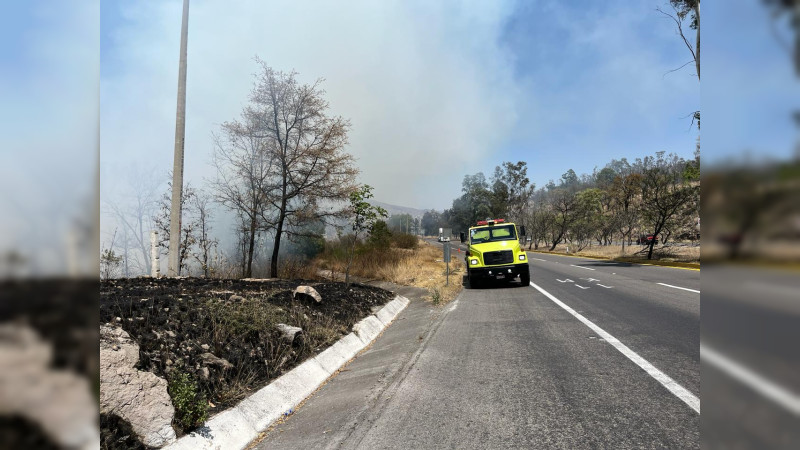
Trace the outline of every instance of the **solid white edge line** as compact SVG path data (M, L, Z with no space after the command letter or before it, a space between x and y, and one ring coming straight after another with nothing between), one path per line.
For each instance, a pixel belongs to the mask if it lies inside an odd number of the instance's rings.
M532 282L529 284L591 329L607 342L613 346L625 356L641 368L649 375L661 384L674 395L684 402L697 413L700 414L700 399L650 363L607 332L586 318L542 288Z
M692 292L700 294L700 290L695 290L693 289L676 286L664 283L657 283L657 284L673 288Z
M569 265L571 266L588 270L592 270L593 271L597 269L585 267L572 264Z
M796 415L800 415L800 397L749 369L714 350L701 344L700 349L701 360L711 364L733 378L746 385L761 395Z

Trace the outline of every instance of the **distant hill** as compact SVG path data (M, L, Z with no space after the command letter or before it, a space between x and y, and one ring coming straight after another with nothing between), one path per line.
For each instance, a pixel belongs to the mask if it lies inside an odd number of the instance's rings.
M414 218L420 218L424 215L425 210L402 206L394 205L382 202L375 200L369 200L370 204L384 208L388 212L389 216L403 214L410 214Z

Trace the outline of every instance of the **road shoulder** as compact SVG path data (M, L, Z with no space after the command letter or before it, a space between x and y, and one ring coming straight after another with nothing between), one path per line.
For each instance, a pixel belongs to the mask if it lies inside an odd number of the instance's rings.
M423 298L429 293L423 289L396 285L385 282L369 283L390 290L410 300L409 304L371 345L364 350L294 411L292 415L280 420L247 447L254 449L285 448L328 448L348 439L359 423L372 420L381 409L381 405L390 398L392 389L402 381L442 318L453 307L449 305L443 309L434 307Z

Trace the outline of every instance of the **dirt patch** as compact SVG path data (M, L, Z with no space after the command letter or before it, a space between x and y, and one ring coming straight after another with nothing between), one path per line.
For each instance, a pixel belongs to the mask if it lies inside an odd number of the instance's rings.
M103 281L100 287L100 323L120 326L140 345L140 360L136 369L152 372L167 379L196 386L197 398L207 403L208 416L232 406L252 392L326 348L351 331L353 325L389 301L395 294L382 289L358 284L347 287L342 283L331 282L274 280L262 281L139 278ZM324 300L320 303L307 296L291 297L297 285L312 285ZM303 338L288 342L278 327L278 323L303 328ZM107 419L101 430L104 444L118 441L108 433L125 433L120 427L111 427L118 421ZM175 428L181 434L192 429L176 415Z

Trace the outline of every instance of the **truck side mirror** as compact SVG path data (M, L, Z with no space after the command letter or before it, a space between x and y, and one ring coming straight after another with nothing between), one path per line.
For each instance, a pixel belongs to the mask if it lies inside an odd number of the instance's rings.
M520 229L520 235L522 236L526 236L526 231L525 226L521 226Z
M460 232L460 239L461 243L463 243L467 240L465 238L465 234L464 232Z

